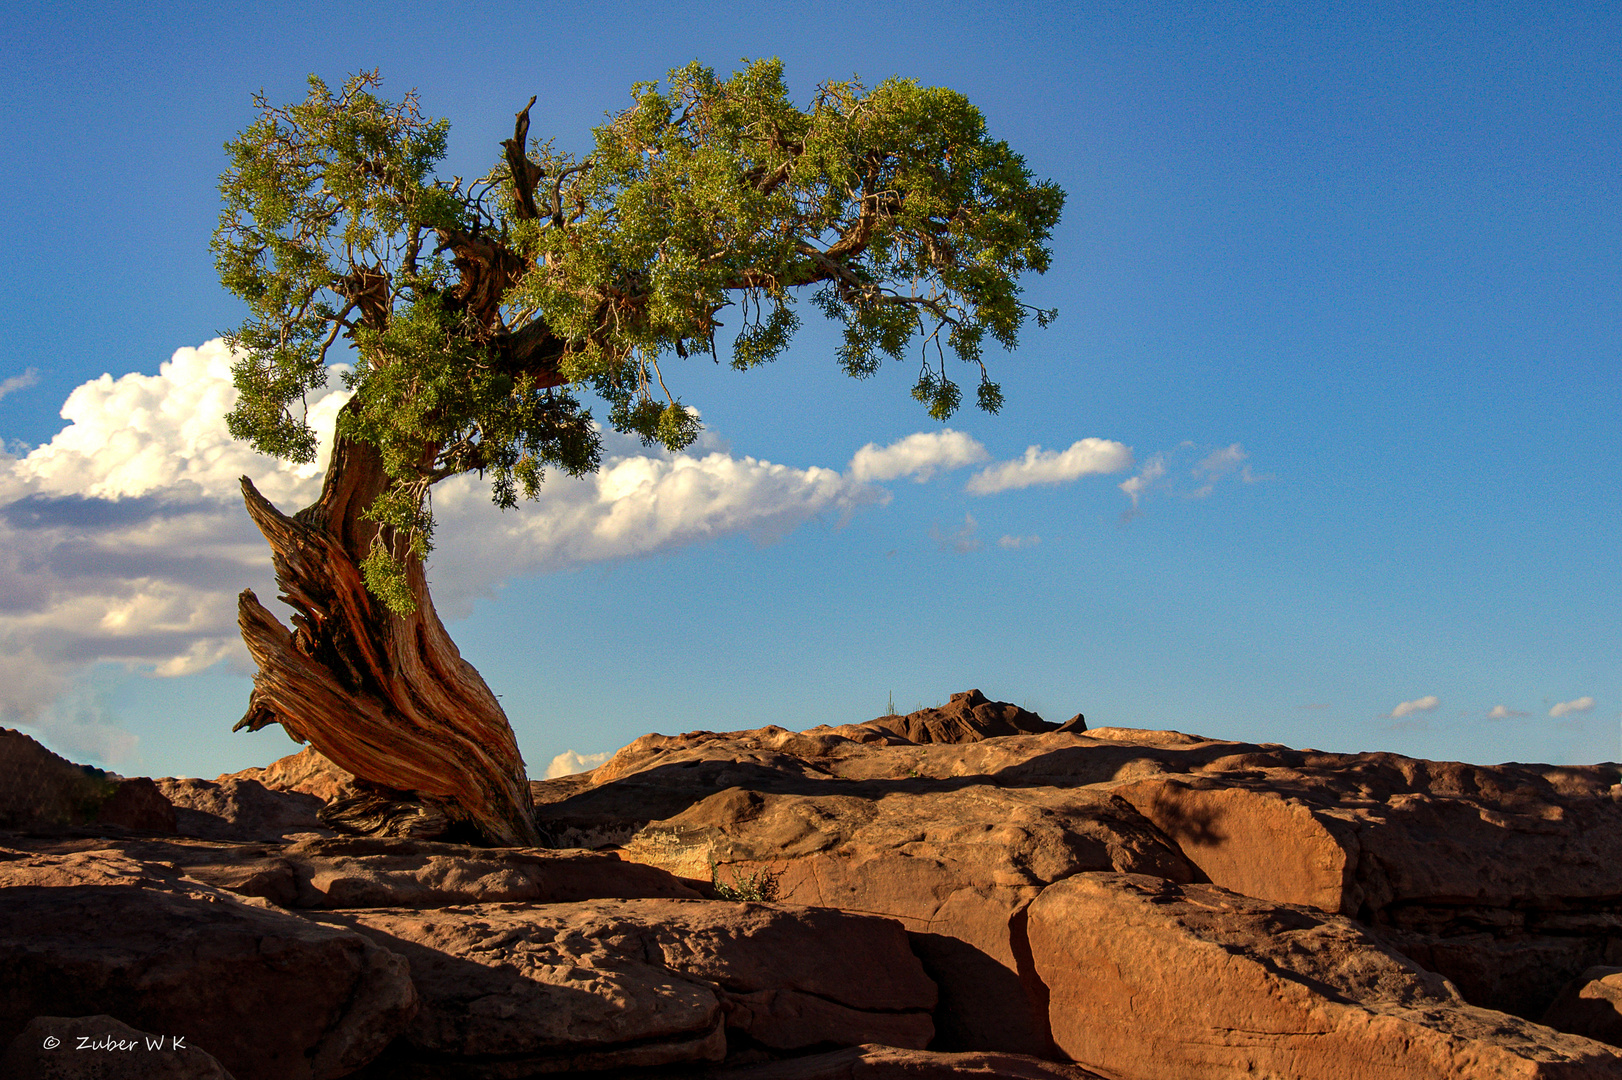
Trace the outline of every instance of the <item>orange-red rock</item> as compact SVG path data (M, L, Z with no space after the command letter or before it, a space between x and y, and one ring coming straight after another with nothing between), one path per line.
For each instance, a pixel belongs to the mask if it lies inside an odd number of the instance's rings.
M37 1016L111 1015L143 1031L186 1037L215 1056L239 1080L325 1080L349 1073L375 1057L409 1022L417 1004L404 961L361 935L314 924L259 901L249 902L178 876L164 881L110 859L82 858L76 865L84 884L11 885L0 889L0 1042L8 1043Z
M1296 1080L1475 1080L1487 1076L1600 1080L1622 1077L1622 1053L1602 1044L1466 1004L1449 983L1384 947L1353 921L1307 908L1251 899L1208 885L1179 885L1139 875L1081 874L1049 887L1031 906L1029 935L1035 967L1050 991L1053 1037L1062 1053L1103 1074L1141 1080L1225 1080L1238 1075Z
M517 1077L552 1071L656 1066L722 1060L731 1041L783 1050L874 1041L918 1049L930 1042L935 991L895 922L833 911L696 900L631 900L542 905L489 904L422 912L395 910L312 913L326 926L352 929L408 959L423 1007L407 1035L377 1066L387 1074L425 1060L456 1060L488 1077Z

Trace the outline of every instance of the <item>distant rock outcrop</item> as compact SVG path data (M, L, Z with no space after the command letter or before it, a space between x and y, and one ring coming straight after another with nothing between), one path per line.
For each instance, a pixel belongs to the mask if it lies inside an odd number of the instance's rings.
M149 778L128 779L91 767L78 765L56 755L22 732L0 727L0 829L36 831L88 826L156 832L175 832L175 811Z
M52 1019L181 1035L236 1076L511 1080L551 1072L738 1080L887 1080L981 1076L1131 1080L1259 1075L1306 1080L1517 1077L1621 1078L1622 955L1622 776L1617 767L1479 766L1219 741L1179 732L1058 725L970 690L943 707L831 728L642 736L591 773L531 784L547 849L482 849L410 836L334 836L331 825L399 832L412 807L303 751L267 767L205 781L132 782L75 767L30 742L1 743L0 918L0 1047ZM113 805L119 793L132 806L172 806L173 825Z
M1059 729L1061 725L1045 721L1038 715L1012 704L988 701L979 689L952 694L949 703L941 707L924 709L905 715L889 715L869 721L860 726L893 733L913 743L962 743L1009 735L1043 733ZM1079 715L1063 727L1072 730L1086 730L1084 721Z

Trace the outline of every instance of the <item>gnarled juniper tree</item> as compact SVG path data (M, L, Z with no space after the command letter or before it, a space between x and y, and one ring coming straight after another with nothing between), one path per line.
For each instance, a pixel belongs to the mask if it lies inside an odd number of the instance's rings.
M475 470L488 479L501 507L535 494L547 466L578 476L598 467L599 437L577 390L602 398L614 428L679 451L697 436L697 421L668 388L669 358L723 352L742 370L781 356L799 324L802 299L845 328L837 359L852 377L870 377L884 359L922 358L913 394L940 420L961 404L947 354L976 371L978 407L995 413L1003 399L981 360L986 337L1011 350L1028 318L1044 325L1053 315L1021 302L1020 275L1045 271L1064 193L1033 175L961 94L894 78L870 89L854 81L824 83L803 111L790 101L777 60L755 62L724 80L697 63L632 88L632 105L595 131L595 149L579 158L529 138L529 101L490 172L474 182L436 177L449 125L423 118L414 92L395 104L376 96L378 74L355 75L336 94L313 76L304 102L277 108L258 96L258 119L229 145L222 219L213 244L222 283L246 302L250 315L234 335L238 397L229 430L266 453L308 463L318 444L301 402L328 378L328 351L344 338L356 353L322 493L313 506L285 517L243 479L248 512L270 542L282 596L296 612L290 632L247 591L240 596L239 623L259 669L243 728L275 723L363 779L434 805L489 843L536 843L524 765L498 700L453 645L431 606L423 570L434 526L428 494L438 480ZM726 307L736 307L739 326L717 340Z

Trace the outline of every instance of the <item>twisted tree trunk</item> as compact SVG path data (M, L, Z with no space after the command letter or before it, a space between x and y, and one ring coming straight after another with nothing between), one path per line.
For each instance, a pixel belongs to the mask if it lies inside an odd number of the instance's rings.
M296 741L308 742L331 761L373 785L409 793L496 845L538 845L527 777L512 729L494 694L452 643L432 604L421 560L408 560L409 583L418 604L412 616L397 616L367 591L359 568L380 528L360 515L389 484L380 459L372 446L338 436L318 501L291 517L281 514L244 476L241 481L248 512L270 544L282 600L296 610L291 632L246 589L239 597L239 625L258 668L248 709L236 730L280 723Z

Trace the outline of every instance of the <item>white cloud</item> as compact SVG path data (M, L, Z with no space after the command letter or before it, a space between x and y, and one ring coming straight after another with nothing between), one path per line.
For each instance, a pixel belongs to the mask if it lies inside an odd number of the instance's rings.
M1248 456L1239 443L1211 452L1194 467L1193 472L1195 476L1219 477L1231 472L1247 460Z
M572 750L568 750L554 757L547 767L544 775L546 779L553 779L585 772L609 760L614 752L605 752L583 755Z
M1528 715L1527 713L1522 711L1509 709L1505 706L1501 704L1494 706L1487 714L1487 719L1502 719L1524 717Z
M230 373L231 353L218 338L200 347L180 349L151 376L131 373L115 380L107 373L72 390L60 413L69 423L47 444L32 451L10 470L13 482L25 483L33 493L107 499L141 497L239 499L238 477L247 473L272 502L311 500L329 450L334 417L348 395L334 386L309 395L310 421L322 438L317 462L299 466L260 455L227 433L223 419L236 400Z
M1548 716L1556 718L1562 717L1572 713L1588 712L1595 707L1595 699L1590 696L1584 696L1573 700L1555 704L1550 710Z
M1042 538L1037 535L1020 536L1004 535L997 542L999 546L1005 549L1015 550L1040 544Z
M1434 695L1428 695L1414 700L1401 702L1388 714L1389 718L1396 719L1408 716L1417 712L1429 712L1435 710L1440 704L1439 698Z
M771 543L814 517L833 511L844 517L864 505L886 501L888 493L822 467L798 468L715 453L699 458L682 455L609 459L597 474L579 479L549 475L537 500L503 513L492 505L487 488L471 475L454 478L435 488L436 543L448 557L431 560L429 569L436 604L449 619L466 614L476 596L490 595L498 584L514 577L639 557L735 534L747 535L760 543ZM450 552L479 550L478 560L452 557Z
M217 340L180 350L153 375L101 376L74 389L60 411L67 423L49 442L20 456L0 455L0 653L8 657L0 681L0 719L32 727L55 748L113 762L131 749L124 735L75 689L75 675L104 660L173 676L198 671L225 658L247 665L235 622L235 595L244 585L274 596L267 547L242 510L237 477L247 473L273 498L296 505L310 501L318 489L320 464L297 467L255 454L226 431L223 417L233 401L229 351ZM313 422L328 430L344 395L328 389L310 397Z
M1063 452L1044 450L1037 446L1029 446L1023 458L994 464L978 472L965 486L971 494L984 495L1042 484L1059 484L1073 481L1085 475L1117 472L1132 465L1133 459L1129 448L1118 442L1095 438L1078 440Z
M949 470L986 460L989 456L983 445L966 434L949 429L939 431L914 433L883 447L870 443L858 450L851 460L848 469L850 476L859 482L886 481L910 475L918 482L925 482L939 470Z
M1259 483L1273 478L1254 473L1248 463L1249 455L1239 443L1207 451L1187 465L1193 456L1202 454L1202 447L1186 440L1171 450L1158 452L1148 458L1139 473L1118 485L1132 503L1123 516L1126 521L1139 515L1143 498L1153 489L1185 499L1203 499L1211 495L1219 485L1236 475L1241 482L1248 484ZM1196 486L1186 487L1169 478L1174 468L1177 475L1191 478Z
M242 508L238 476L249 475L264 494L288 513L314 501L330 445L323 441L318 462L297 467L255 454L226 431L224 417L234 403L229 351L218 340L179 350L153 375L101 376L74 389L61 411L68 423L48 443L20 456L0 456L0 723L32 726L58 748L90 744L97 727L84 707L61 705L77 673L106 661L164 676L194 673L224 660L250 669L236 626L236 593L249 586L267 603L275 593L268 548ZM624 440L607 439L611 454L598 474L577 480L550 473L540 500L503 513L475 477L458 477L434 489L441 557L430 561L436 604L453 618L508 577L645 555L736 533L769 542L819 514L846 514L889 498L883 489L825 467L796 468L727 454L637 456ZM311 422L327 440L345 394L330 389L310 395ZM103 731L101 760L120 749ZM947 445L938 461L965 450ZM724 445L709 437L698 445L711 449Z
M1140 497L1148 486L1165 475L1166 471L1164 455L1157 453L1148 459L1139 473L1118 485L1121 490L1128 495L1132 502L1132 509L1137 510Z
M37 369L30 367L20 374L0 381L0 400L15 392L36 385L39 381Z
M1190 474L1202 482L1199 487L1187 494L1193 498L1203 498L1211 494L1217 482L1241 466L1248 456L1238 442L1212 452L1195 465ZM1245 466L1245 480L1253 483L1248 466Z
M929 532L930 536L942 550L948 550L961 554L965 554L980 550L983 545L976 535L978 523L971 515L966 513L963 526L951 534L944 534L938 525L932 526Z

